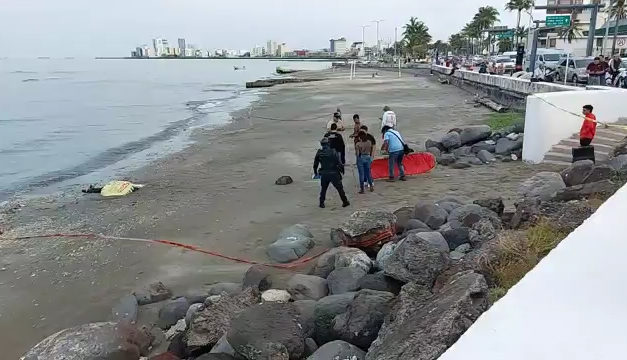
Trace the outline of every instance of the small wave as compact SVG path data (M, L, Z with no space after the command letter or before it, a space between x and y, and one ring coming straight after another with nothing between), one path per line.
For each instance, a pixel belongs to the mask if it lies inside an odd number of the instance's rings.
M55 71L52 71L49 73L54 74L75 74L79 72L77 71L70 71L59 70Z
M27 79L23 79L22 82L33 82L38 81L41 79L35 78L29 78Z
M53 80L59 80L63 78L59 77L47 77L43 80L48 80L46 81Z
M16 74L35 74L38 72L33 71L19 70L15 70L17 71L13 71L9 73Z

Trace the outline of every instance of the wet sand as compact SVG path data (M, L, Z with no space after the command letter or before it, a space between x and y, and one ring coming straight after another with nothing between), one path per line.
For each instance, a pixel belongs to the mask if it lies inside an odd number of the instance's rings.
M325 81L285 85L268 89L262 99L246 110L235 114L233 123L220 130L200 130L194 135L196 143L184 151L170 156L130 175L130 180L147 185L144 189L123 198L109 199L76 193L30 201L21 209L4 214L0 224L6 236L46 232L89 232L145 238L169 239L244 258L268 262L265 249L283 227L298 223L307 224L316 236L318 250L327 247L329 230L358 209L377 207L391 210L414 203L420 199L437 199L449 194L471 199L502 195L511 206L519 182L546 167L535 167L520 163L500 163L460 170L438 167L433 172L394 183L376 182L376 193L357 194L357 170L350 166L343 182L353 206L343 209L335 191L330 188L326 210L317 208L318 183L311 180L313 156L332 112L339 106L349 127L353 113L360 113L363 123L377 129L382 106L389 105L396 111L402 136L417 150L423 149L427 137L443 135L450 128L483 123L489 110L474 107L472 95L449 85L441 85L429 76L406 75L399 80L395 72L380 71L377 78L371 78L372 70L358 70L358 79L350 81L346 71L302 74L298 76L329 77ZM239 281L248 266L165 246L134 242L59 239L12 242L0 238L0 343L7 359L16 358L45 336L69 326L107 319L116 300L134 289L158 280L173 288L178 295L217 281ZM282 174L292 176L294 183L287 186L273 185ZM350 145L347 162L354 164L354 155Z

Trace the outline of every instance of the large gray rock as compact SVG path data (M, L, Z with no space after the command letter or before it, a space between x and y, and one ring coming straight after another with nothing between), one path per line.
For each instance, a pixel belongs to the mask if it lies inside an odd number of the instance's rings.
M453 152L454 155L459 158L466 156L468 156L472 153L471 148L470 146L462 146L462 147L455 149Z
M469 234L469 228L465 227L461 227L454 229L446 229L438 231L442 234L448 245L450 250L454 250L456 248L461 245L469 242L470 235Z
M621 154L610 160L609 164L615 171L622 172L627 172L627 154Z
M210 352L210 353L223 354L227 354L231 356L235 356L235 351L231 345L229 343L227 338L227 334L224 334L212 348Z
M261 292L265 291L272 288L272 281L267 267L260 265L252 265L247 271L244 276L242 284L242 288L253 287L257 288Z
M315 329L315 314L314 314L317 301L310 300L298 300L293 302L293 304L297 312L298 316L298 320L301 326L306 337L310 337L313 336Z
M383 271L372 274L368 274L361 279L359 283L359 289L366 289L389 292L391 293L398 294L400 290L403 283L396 280L385 275Z
M318 276L299 274L295 274L289 279L287 286L287 290L291 295L292 299L297 300L317 300L328 295L328 291L327 280Z
M464 205L453 210L448 217L448 225L453 229L461 228L462 227L471 228L476 223L485 218L494 224L495 228L501 228L501 221L497 214L491 210L475 204L467 204L469 205Z
M228 332L227 339L237 354L248 360L283 359L297 360L303 358L305 343L305 337L297 318L297 312L292 304L270 303L265 303L252 306L239 313L232 321Z
M309 357L310 356L318 350L318 346L313 338L306 338L305 341L305 356Z
M205 303L193 303L195 304L191 304L186 313L185 318L185 323L189 325L193 320L197 313L203 310L205 305L203 304Z
M396 233L399 234L403 233L408 222L413 216L414 211L413 207L406 206L398 209L393 213L397 217L396 226Z
M444 209L437 205L431 202L426 202L422 201L415 205L414 212L414 218L419 220L430 227L433 230L437 229L446 222L448 216L448 212Z
M493 153L496 151L496 143L492 141L484 141L473 144L470 151L476 154L483 150Z
M319 257L314 266L310 272L311 275L327 278L328 276L334 269L344 267L354 267L362 269L365 272L369 272L373 265L372 261L364 251L355 248L347 247L338 247L330 250Z
M333 330L340 340L346 341L363 349L367 349L376 338L382 324L391 307L391 303L394 298L394 294L386 292L371 290L362 290L357 293L355 297L348 307L346 312L335 317L334 321Z
M364 351L353 345L344 341L336 340L337 341L332 341L320 347L317 351L307 358L307 360L364 360L366 354Z
M427 139L425 143L425 149L433 148L437 148L441 151L444 151L445 149L441 142L432 140L433 139Z
M188 310L190 306L189 301L184 297L182 297L177 299L169 301L159 310L157 323L159 327L163 329L167 329L171 326L175 325L180 319L184 319Z
M242 292L242 284L238 283L214 283L216 284L209 285L206 290L208 296L220 295L224 293L228 294L229 296L233 296L238 294Z
M519 188L519 194L524 198L537 198L541 200L548 200L554 197L558 192L566 187L566 186L560 174L553 172L540 172L522 183Z
M260 296L257 289L251 287L246 289L239 294L232 297L225 294L221 295L216 301L210 301L205 303L205 309L198 312L189 325L186 331L185 338L185 343L188 348L201 348L214 346L219 339L228 331L233 317L245 309L260 301Z
M496 154L504 155L508 155L522 148L523 144L523 138L522 136L515 140L511 140L507 138L502 138L498 139L495 150Z
M441 142L444 147L449 150L453 149L458 148L461 146L461 139L460 134L454 131L452 131L443 136L440 142Z
M470 271L456 274L444 285L438 293L430 295L424 291L420 291L416 294L404 294L405 286L401 292L400 299L390 313L395 315L387 317L379 333L378 337L371 346L366 356L367 360L390 360L394 359L435 360L447 350L488 307L488 288L485 280L482 275ZM415 291L415 287L408 283L408 291ZM408 300L402 298L413 298Z
M503 215L505 206L504 205L503 198L500 197L496 198L487 198L475 200L473 203L480 206L488 209L492 211L498 215L499 217Z
M428 225L417 219L410 219L407 223L405 230L406 231L416 230L431 231L431 229Z
M270 258L281 263L286 263L296 260L304 255L308 251L315 246L312 233L303 225L297 224L285 229L280 233L276 241L268 246L267 253Z
M121 298L117 304L112 308L112 320L117 321L125 321L129 323L135 323L137 319L138 309L138 303L136 297L133 295L128 295Z
M479 160L481 160L482 163L486 164L497 161L496 160L496 159L492 153L491 153L486 150L480 150L476 155Z
M367 274L362 269L354 267L344 267L340 268L337 268L329 274L327 278L329 293L334 295L356 291L359 287L359 281Z
M605 180L611 180L616 173L616 171L609 165L603 164L601 165L596 165L593 170L591 174L585 179L585 183L590 183L597 182Z
M492 133L492 131L490 127L486 125L479 125L477 126L472 126L463 128L460 134L460 138L462 145L473 144L480 141L488 139Z
M133 293L137 299L138 305L144 305L162 301L167 299L171 297L172 293L170 289L165 286L162 282L156 282L148 285L146 288L134 291Z
M391 257L387 260L384 270L386 275L403 282L408 282L412 281L427 285L432 285L438 275L448 267L449 263L449 247L446 241L440 233L435 232L427 233L410 234L395 250Z
M101 360L105 359L126 360L138 360L141 355L145 355L150 344L150 337L147 332L133 327L127 324L123 325L112 322L101 322L82 325L60 331L48 337L36 345L23 356L20 360Z
M605 196L614 194L620 187L620 185L609 180L603 180L597 182L581 184L565 188L561 190L555 195L554 200L561 201L581 200L582 199L587 198L593 195L605 195Z
M377 269L383 270L385 266L387 260L392 254L398 245L398 242L389 242L385 244L381 247L381 248L377 254L376 259L376 265Z
M427 152L433 154L436 160L442 155L442 152L439 148L435 147L431 147L426 149Z
M396 224L397 218L393 213L381 210L360 210L355 212L338 228L332 231L332 236L340 240L344 246L363 247L368 247L378 243L377 238L383 234L388 234L387 239L391 238L396 233Z
M346 293L344 294L327 296L321 299L316 303L314 313L315 333L314 338L317 344L322 345L337 338L333 332L333 322L336 316L345 312L355 296L355 293Z
M438 158L436 159L438 164L445 166L451 165L457 161L457 158L452 154L443 154Z
M592 173L595 166L593 160L582 160L573 163L572 165L562 171L561 174L563 180L566 186L572 186L576 185L583 184L586 180Z

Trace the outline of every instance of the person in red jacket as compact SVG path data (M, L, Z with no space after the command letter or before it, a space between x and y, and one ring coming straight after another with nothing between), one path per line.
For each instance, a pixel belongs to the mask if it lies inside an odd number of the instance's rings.
M583 108L583 114L585 118L580 131L580 146L589 146L591 143L596 133L596 127L597 123L596 120L596 116L592 113L593 109L593 105L584 105Z

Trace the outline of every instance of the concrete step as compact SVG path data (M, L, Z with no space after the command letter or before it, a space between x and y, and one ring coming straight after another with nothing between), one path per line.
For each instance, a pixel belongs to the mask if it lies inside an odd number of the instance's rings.
M608 151L610 151L616 146L617 142L613 140L607 140L609 139L595 137L595 139L593 139L592 145L596 147L604 147L608 148ZM577 138L565 139L561 141L557 144L563 145L567 145L571 144L578 147L580 142L578 136Z
M544 160L554 160L559 161L572 162L572 153L557 152L552 149L545 156ZM603 154L595 152L595 160L600 162L604 162L609 160L609 156L607 154Z
M579 143L577 142L576 146L572 145L564 145L560 144L556 145L553 146L550 151L555 152L570 154L572 154L572 148L574 147L578 147ZM609 156L608 147L595 147L595 154L600 154L604 155Z
M546 159L542 162L548 164L558 165L566 167L569 167L573 163L560 160L548 160Z
M598 127L596 134L600 137L611 139L615 141L622 141L626 136L624 133L615 131L610 129L599 129Z

